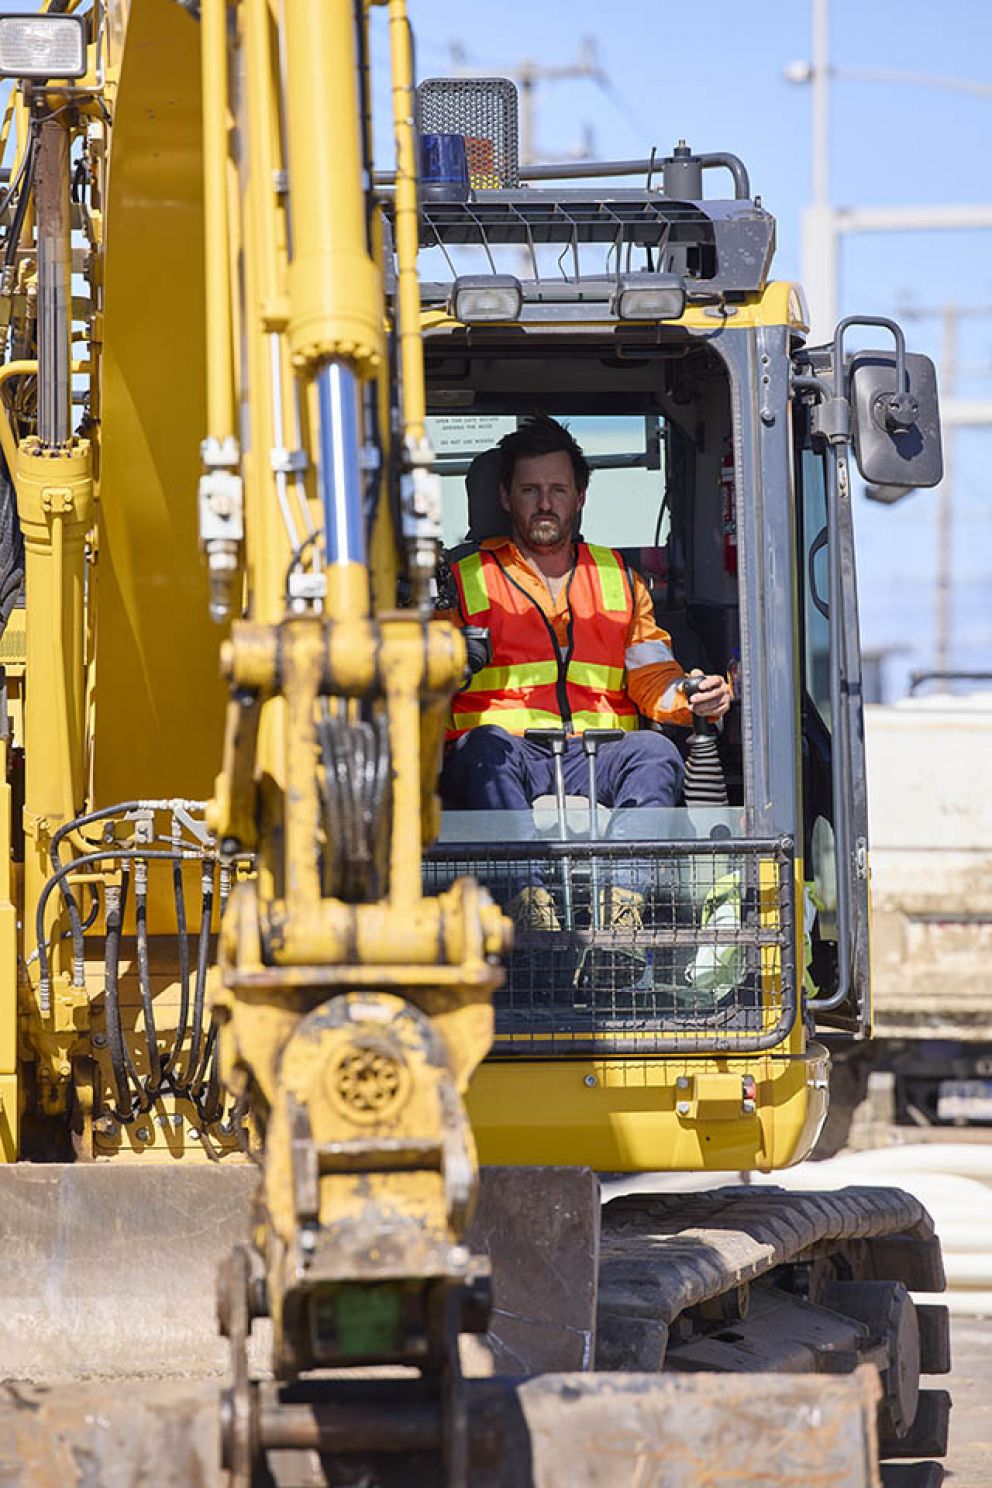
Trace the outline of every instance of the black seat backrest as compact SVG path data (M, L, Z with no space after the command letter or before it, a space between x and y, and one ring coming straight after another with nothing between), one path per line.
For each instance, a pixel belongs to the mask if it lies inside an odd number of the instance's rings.
M499 449L491 448L481 453L473 460L466 477L469 524L465 541L477 544L489 537L509 536L511 532L510 516L500 504L499 474L500 454Z

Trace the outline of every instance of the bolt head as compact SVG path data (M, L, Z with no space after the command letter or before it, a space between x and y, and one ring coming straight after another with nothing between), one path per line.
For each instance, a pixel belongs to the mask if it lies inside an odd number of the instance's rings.
M190 1127L188 1133L189 1139L194 1142L200 1140L200 1131L194 1127Z
M92 1035L91 1043L98 1048L106 1047L107 1041L106 1033L98 1032Z
M689 1088L689 1079L685 1076L679 1076L676 1081L676 1087L683 1090Z
M596 1076L592 1074L587 1074L584 1078L583 1082L586 1087L593 1088L597 1086L598 1080Z
M135 1135L138 1140L144 1142L148 1142L151 1137L151 1133L148 1127L144 1126L140 1126L135 1130Z
M690 1109L690 1105L688 1101L678 1101L676 1108L677 1114L681 1116L688 1116Z

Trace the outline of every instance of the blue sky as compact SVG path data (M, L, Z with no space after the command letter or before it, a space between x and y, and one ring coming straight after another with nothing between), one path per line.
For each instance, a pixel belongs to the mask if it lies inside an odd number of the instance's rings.
M451 41L461 41L469 64L494 74L525 59L558 65L575 61L583 36L594 37L610 93L588 80L552 82L539 89L538 143L545 152L564 153L579 145L589 127L600 157L647 155L654 143L663 154L682 136L698 151L729 150L746 160L754 189L778 219L777 277L800 276L800 214L810 194L809 90L783 79L785 64L810 56L809 0L712 0L697 8L634 0L610 7L597 0L535 4L533 0L409 0L421 77L449 71ZM992 147L992 99L918 85L869 83L839 78L831 86L831 195L837 206L989 202ZM836 68L882 68L971 80L992 88L992 2L970 0L831 0L831 61ZM869 646L908 645L909 651L889 665L892 694L902 691L910 668L932 665L933 565L936 494L919 491L892 510L859 503L858 536L864 641ZM949 298L992 312L992 232L934 232L848 237L842 250L841 313L897 313L906 302L932 307ZM992 430L957 432L955 450L952 650L956 667L992 670L992 496L987 478ZM958 352L958 395L992 399L992 314L963 316ZM928 320L906 323L910 346L938 355L939 323Z

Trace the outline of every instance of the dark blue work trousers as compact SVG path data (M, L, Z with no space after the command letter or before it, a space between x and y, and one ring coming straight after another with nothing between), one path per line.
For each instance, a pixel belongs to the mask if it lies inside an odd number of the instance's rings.
M454 809L527 810L538 796L555 794L555 764L549 745L513 735L495 726L482 725L467 731L449 747L441 776L441 791L445 804ZM671 807L679 802L684 770L681 755L673 743L661 733L647 730L625 733L622 738L599 744L596 761L597 802L610 808ZM579 735L568 740L563 761L565 794L589 798L588 761Z

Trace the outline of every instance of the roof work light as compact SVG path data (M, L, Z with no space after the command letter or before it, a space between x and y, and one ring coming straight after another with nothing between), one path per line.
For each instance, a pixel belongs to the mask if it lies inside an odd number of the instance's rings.
M457 320L467 323L515 321L519 318L524 300L520 282L512 275L459 276L454 280L449 301L451 312Z
M670 320L680 318L684 312L686 297L684 282L678 274L641 272L619 278L611 309L620 319L645 320Z
M22 79L75 79L84 75L87 69L85 18L65 15L0 13L0 76Z

